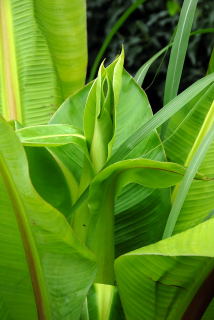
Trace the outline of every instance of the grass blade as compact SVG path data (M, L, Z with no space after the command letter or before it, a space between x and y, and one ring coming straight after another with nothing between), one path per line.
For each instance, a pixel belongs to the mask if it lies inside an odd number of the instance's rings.
M135 76L135 79L137 83L141 86L142 86L144 79L150 67L153 63L154 62L164 53L170 48L172 44L170 44L168 45L159 51L154 55L144 64L141 67L137 72Z
M187 194L190 188L192 181L202 162L207 152L209 147L213 141L214 137L214 125L213 125L206 135L199 147L197 151L190 162L189 166L180 185L179 189L170 213L169 216L163 236L163 240L164 239L171 236L172 234L177 220L181 209L185 200Z
M191 36L194 35L204 34L213 33L214 32L214 28L200 28L202 29L198 29L192 32L191 31Z
M177 30L172 48L167 74L164 97L164 105L174 98L177 94L185 58L188 44L191 30L195 12L198 0L184 0L178 24Z
M141 86L142 86L143 82L148 71L151 66L161 55L165 53L166 54L168 49L173 45L173 42L170 43L155 54L146 62L140 67L136 73L135 77L134 77L137 83ZM199 35L201 34L214 33L214 28L206 28L204 29L199 29L192 32L191 32L190 36Z

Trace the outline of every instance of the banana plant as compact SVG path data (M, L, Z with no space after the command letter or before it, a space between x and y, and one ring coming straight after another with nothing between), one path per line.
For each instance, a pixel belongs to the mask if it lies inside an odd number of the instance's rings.
M212 194L214 172L211 165L213 138L213 111L214 75L211 73L181 93L156 114L152 115L151 107L145 93L123 67L124 51L107 69L102 63L97 78L75 94L67 99L53 116L48 125L20 128L15 131L22 144L31 148L45 148L55 159L69 183L72 202L71 210L65 215L80 242L88 247L96 255L97 271L95 281L89 292L83 308L81 319L122 319L124 309L125 319L180 319L193 299L197 291L213 268L213 252L210 247L204 249L204 242L212 243L212 238L204 239L204 234L212 236L210 231L213 221L210 214L214 205ZM172 226L171 218L178 207L176 199L183 202L172 233L168 234L168 225ZM161 141L156 129L162 125L167 119L168 123L165 140ZM182 134L184 141L180 138L179 130L191 129L196 131L191 144L187 134ZM203 265L204 269L197 281L192 281ZM198 190L203 190L201 196L193 190L194 186ZM151 283L151 288L147 285L146 275ZM180 158L170 159L174 153ZM201 122L195 115L201 113ZM186 190L183 197L179 191ZM186 273L185 279L178 277ZM143 267L148 259L148 266ZM189 197L192 202L188 205ZM198 99L199 94L203 99Z
M1 91L2 113L5 119L0 118L0 231L0 251L2 258L0 264L0 316L2 320L150 320L213 319L213 291L209 289L213 284L214 252L213 248L214 170L214 91L213 54L210 61L207 74L182 92L178 94L185 55L197 1L184 1L179 23L173 43L166 84L164 107L154 115L148 99L140 85L150 66L161 53L154 56L141 68L135 79L124 69L124 51L109 65L101 64L96 78L83 87L84 71L75 75L82 77L80 82L71 71L72 47L70 35L71 21L83 37L85 33L84 23L80 25L75 19L85 19L85 3L63 0L60 4L37 0L20 2L7 0L0 3L1 13L1 53L6 54L6 50L10 49L12 59L0 66L8 72L2 72ZM18 38L23 52L37 63L42 62L26 49L24 31L30 28L28 17L34 17L34 27L45 41L50 60L43 61L51 61L56 87L51 85L51 80L44 84L45 91L30 84L36 85L34 76L39 74L38 81L43 84L40 71L47 72L41 67L31 72L27 67L32 67L31 59L22 60L18 54ZM41 118L41 108L34 104L34 98L41 99L54 88L58 103L67 98L52 116L54 109ZM13 102L25 101L27 107L23 109L23 103L13 110L24 110L23 117L8 116L7 106L18 106ZM27 69L29 78L27 91L20 87ZM24 9L32 15L25 15L24 30L19 23ZM36 53L45 52L42 41L38 43ZM5 38L6 32L10 32L11 38ZM30 100L23 100L27 92ZM83 69L84 63L78 62Z

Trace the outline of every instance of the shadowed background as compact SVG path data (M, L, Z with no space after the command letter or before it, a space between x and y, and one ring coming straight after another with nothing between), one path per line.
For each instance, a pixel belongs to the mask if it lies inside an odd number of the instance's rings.
M158 51L168 44L178 21L178 18L180 10L181 0L174 0L164 1L155 0L151 1L147 1L136 10L128 19L112 40L104 56L107 58L107 63L111 61L120 52L122 43L124 45L126 54L125 67L130 73L134 75L141 65L145 62ZM128 0L116 0L112 1L108 0L88 0L88 21L89 71L106 35L108 34L114 24L122 14L134 1ZM205 74L214 42L213 32L208 34L202 34L191 37L181 83L181 91ZM145 88L148 95L154 111L158 110L162 105L163 87L166 75L166 69L169 55L167 55L164 60L161 58L152 66L145 80ZM193 27L193 31L197 29L214 27L214 5L213 0L199 1L199 2Z

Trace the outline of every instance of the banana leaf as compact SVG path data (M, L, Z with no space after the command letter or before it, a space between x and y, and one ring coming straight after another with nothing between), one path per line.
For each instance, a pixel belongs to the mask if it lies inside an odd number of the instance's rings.
M114 218L113 209L115 197L123 187L131 183L136 183L151 188L167 188L179 182L182 178L185 171L183 167L173 163L162 162L146 159L135 159L131 160L125 160L114 164L103 170L95 177L90 186L88 200L89 211L90 213L89 218L82 221L82 225L88 228L86 243L91 250L95 253L97 259L98 269L96 280L99 283L110 284L114 284L114 270L112 270L114 258ZM144 219L147 219L148 226L153 217L148 213ZM202 179L200 175L195 178L198 179Z
M127 320L149 320L153 319L158 320L179 320L192 300L200 286L212 270L214 266L214 252L213 247L214 235L213 231L214 223L214 219L209 220L200 224L193 228L156 243L128 253L118 258L115 263L115 269L120 295Z
M64 0L59 2L32 0L5 0L0 3L0 91L0 112L6 120L17 120L23 125L31 125L47 123L51 116L67 96L82 87L85 81L87 57L86 34L86 23L85 0L75 1Z
M168 160L177 162L187 166L195 153L201 141L212 126L214 122L214 106L213 102L214 92L214 85L210 85L205 91L190 102L186 109L181 110L178 114L173 116L169 121L164 144ZM192 227L208 219L214 207L214 200L213 196L214 188L214 181L210 180L202 184L199 182L193 182L187 196L180 213L174 232L180 232ZM208 177L213 178L214 176L213 155L214 151L214 143L212 143L199 169L200 172L207 175ZM179 188L178 185L173 192L172 197L174 202ZM189 114L185 111L189 109Z
M90 289L88 296L83 309L82 315L80 320L125 320L119 297L117 288L114 286L103 284L95 283Z
M27 160L24 150L12 128L1 117L0 122L0 194L1 198L0 207L0 253L2 258L0 262L0 313L3 319L30 319L35 320L39 319L56 320L60 319L78 320L81 312L83 303L95 276L96 269L93 255L79 243L69 225L62 214L45 202L37 193L33 187L29 177Z
M86 141L81 131L70 125L39 125L37 126L33 126L22 128L15 131L24 146L27 153L31 178L35 188L44 199L67 216L70 214L71 203L76 199L77 186L75 182L75 178L66 169L62 162L59 161L55 153L64 150L62 146L79 151L80 156L84 157L87 153Z

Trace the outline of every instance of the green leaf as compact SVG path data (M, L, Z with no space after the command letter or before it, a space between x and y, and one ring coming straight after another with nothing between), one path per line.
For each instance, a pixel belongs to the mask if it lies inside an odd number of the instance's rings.
M76 93L67 98L62 104L52 117L49 122L49 124L67 124L72 125L77 128L78 128L83 131L84 127L83 126L83 115L87 98L93 84L93 81L85 86Z
M11 320L10 316L9 315L9 311L5 305L5 304L3 300L1 295L0 298L0 318L3 320Z
M213 247L214 235L213 231L214 225L214 219L209 220L189 230L151 245L128 253L118 258L115 263L116 278L118 282L120 296L127 320L149 320L153 319L162 320L180 320L182 316L201 284L212 270L214 265L214 252Z
M114 201L116 196L123 187L131 183L136 183L151 188L166 188L176 184L182 179L185 169L177 164L155 161L147 159L134 159L132 160L126 160L113 164L96 175L90 186L88 201L88 204L90 212L90 218L88 222L86 219L85 223L88 227L88 236L87 243L89 247L96 255L98 266L98 271L96 281L100 283L113 284L114 278L113 264L114 258L114 233L113 229L114 223Z
M1 296L9 318L18 320L29 319L35 320L40 319L49 320L67 319L78 320L81 312L83 302L95 275L95 265L92 254L85 248L81 246L74 236L71 228L61 213L45 202L35 191L30 181L26 156L22 147L12 128L4 120L0 119L0 192L2 201L0 203L0 253L2 258L0 264L0 280Z
M108 150L108 157L128 138L130 134L136 132L136 127L140 127L141 125L152 117L152 111L147 98L144 92L127 72L122 70L123 57L122 55L106 68L102 67L102 71L100 70L99 82L101 81L97 89L97 80L86 86L76 94L67 99L54 115L49 124L69 124L83 130L83 114L85 110L85 136L90 144L93 138L95 115L95 107L97 102L97 114L99 115L100 110L104 110L107 106L107 99L108 101L108 105L114 103L114 107L112 111L113 115L113 135L112 139L109 143ZM132 156L135 157L145 154L149 152L149 144L153 148L160 143L158 136L155 132L150 132L148 139L140 144L136 150L133 150ZM106 96L106 100L98 101L102 95L100 91L102 86L105 83L107 91L113 93ZM124 119L126 118L127 125L124 127ZM150 137L154 142L149 143ZM112 96L114 97L114 101L112 103ZM84 109L87 103L87 110ZM158 159L162 160L163 156ZM102 76L104 80L100 80ZM106 82L106 77L109 80Z
M16 120L25 125L45 124L66 96L81 87L84 83L87 56L86 51L85 11L84 0L79 1L77 0L73 1L65 0L59 2L24 0L22 1L15 0L1 1L0 8L0 49L1 53L0 60L0 112L6 120Z
M135 79L137 83L141 86L142 86L144 79L149 69L154 62L164 53L170 48L172 44L170 44L168 45L159 51L154 55L145 63L143 64L137 72L135 76Z
M32 155L30 153L34 155L44 163L48 161L51 165L56 167L56 163L54 165L52 159L52 163L46 158L54 158L58 165L62 171L67 181L73 200L76 200L78 193L78 183L80 182L82 170L86 163L88 167L88 170L92 172L91 164L85 138L82 134L81 130L76 128L71 125L63 124L51 124L47 125L34 126L18 129L16 132L21 141L24 146L39 147L45 147L52 154L48 156L45 151L38 151L37 153L31 149L28 153L30 162L34 167L31 172L35 178L33 181L38 178L43 179L39 171L44 171L45 168L41 170L41 166L39 167L34 160ZM39 176L36 179L35 172L36 170ZM40 190L40 186L36 183L35 186ZM49 198L51 199L51 193Z
M46 38L59 78L63 94L63 99L75 92L83 86L85 81L87 64L87 41L86 18L86 0L63 0L54 2L50 0L35 0L35 11L37 19Z
M48 150L54 158L60 167L63 172L72 192L72 189L76 189L75 193L76 195L73 200L76 201L77 198L88 184L88 179L94 175L93 169L90 161L89 160L88 152L86 153L85 149L80 148L77 144L67 144L62 146L56 147L49 147ZM86 170L84 173L84 169ZM83 182L83 186L81 185Z
M166 132L165 140L163 142L167 157L171 161L177 162L181 164L184 164L200 131L200 129L203 125L205 119L209 111L213 101L214 88L214 84L213 84L204 90L193 99L181 110L176 114L170 118Z
M85 108L84 115L84 131L89 147L91 159L95 169L95 171L99 171L103 166L105 162L108 155L108 142L110 141L112 134L112 125L111 114L112 110L111 97L111 89L109 85L109 80L106 74L105 68L102 64L99 71L98 78L94 82L88 96Z
M173 42L171 42L166 46L155 54L146 62L139 68L134 77L137 83L141 86L142 86L145 78L147 74L149 69L154 62L162 55L167 53L168 49L172 46ZM213 33L214 32L214 28L207 28L203 29L199 29L194 31L190 33L190 37L191 36L199 34ZM212 65L214 58L214 53L213 53L210 60L210 66ZM209 71L208 74L212 72L213 68L210 67L208 71Z
M54 157L47 149L43 148L39 148L25 147L29 168L30 177L33 185L36 190L45 201L46 201L61 212L67 217L69 216L71 209L73 199L75 199L75 190L72 184L71 188L71 181L68 181L62 169L62 166L60 167L54 158Z
M163 232L171 206L170 197L170 189L153 189L134 184L130 184L125 187L116 199L114 211L115 213L114 217L115 221L114 227L115 241L115 258L129 251L154 242L159 241L162 237Z
M139 246L147 244L161 239L168 213L170 209L170 197L169 190L156 190L138 185L132 184L123 189L115 205L115 231L116 255L132 250ZM121 56L105 69L109 80L108 85L111 90L114 97L114 107L113 111L114 125L114 131L112 139L109 143L108 148L108 154L117 149L130 134L135 132L135 130L152 117L152 112L147 98L143 90L139 87L131 76L124 70L121 77L123 57ZM135 148L132 151L129 155L130 158L145 157L158 160L165 160L164 152L159 138L155 130ZM87 121L87 130L86 134L89 141L92 141L95 115L92 114L96 104L96 95L101 96L100 92L97 92L96 84L94 84L94 93L90 92L90 99L94 98L94 103L88 104L88 108L92 108L87 112L89 117L85 117ZM75 111L77 97L81 95L81 91L77 95L70 99L69 107L65 108L66 105L57 111L56 118L59 114L63 117L63 112L66 111L67 119L57 117L61 122L68 121L71 123L72 119L67 110L71 113L73 107ZM83 208L79 208L75 214L77 223L75 222L77 234L85 234L86 230L85 216L80 218L81 212L83 212ZM79 201L71 211L75 212L79 205ZM149 217L151 214L152 218L149 223L145 216ZM97 148L97 158L101 148ZM72 120L77 119L75 113ZM126 126L124 126L124 118L126 122ZM112 97L109 97L110 102ZM82 94L85 94L83 90Z
M94 165L95 171L99 171L104 165L111 151L112 145L112 139L115 129L116 115L116 111L120 95L122 81L124 57L124 52L123 48L120 55L106 70L103 64L101 66L98 75L98 77L94 82L88 96L84 114L84 130L87 141L89 145L91 158Z
M147 97L145 93L138 85L132 77L124 69L122 76L122 81L120 93L118 100L118 102L115 106L114 111L114 132L113 137L111 143L111 149L109 153L109 158L111 162L111 155L116 153L123 147L121 147L131 135L135 133L137 129L143 127L141 126L152 118L152 111ZM157 133L153 130L152 130L149 135L136 146L134 146L129 154L127 158L134 158L141 157L147 154L148 158L150 157L154 159L161 160L165 157L161 149L155 150L155 154L149 155L150 150L160 144L160 140ZM121 157L116 160L123 160L127 157Z
M179 87L180 80L182 72L188 44L189 39L193 21L198 0L184 0L179 20L175 37L173 42L167 74L164 96L164 105L176 97Z
M164 227L170 207L170 191L165 189L160 190L148 188L136 184L132 184L125 187L120 193L115 203L115 223L114 227L115 231L115 255L117 256L127 251L136 249L138 247L161 239ZM132 77L124 70L122 76L122 82L120 85L120 93L117 104L115 104L114 113L114 134L109 147L109 156L119 148L122 143L144 123L152 118L152 111L147 97L144 91L140 88ZM129 158L137 158L142 157L156 160L165 161L165 156L164 151L157 133L153 130L136 148L133 148L129 155ZM111 79L112 69L111 65L107 70ZM113 77L117 75L116 71Z
M182 207L189 191L195 175L202 163L204 159L209 148L214 141L214 117L213 115L213 123L210 129L207 122L207 130L206 134L198 148L198 143L194 145L194 149L191 150L193 154L192 159L188 161L189 165L187 169L183 179L181 183L177 188L172 207L165 229L164 233L163 238L171 236L175 227L177 221ZM214 175L212 179L214 181ZM208 191L211 191L210 187ZM198 140L200 140L200 136ZM214 107L214 102L213 105ZM214 111L213 114L214 116ZM191 153L190 156L191 158ZM214 201L213 204L214 206ZM186 215L185 218L186 220ZM194 210L193 211L194 214Z
M87 118L85 112L85 122L87 119L87 126L86 135L89 141L93 141L93 131L95 118L95 114L93 114L97 102L97 108L104 110L110 104L112 107L114 130L112 140L109 142L107 150L107 141L105 145L106 151L110 156L112 149L116 150L127 137L145 122L152 117L152 112L147 97L143 91L126 71L122 71L123 57L123 53L109 66L105 70L102 65L99 75L99 86L94 82L80 91L75 95L69 98L56 113L51 121L63 123L69 123L82 128L82 115L84 111L84 106L88 103L87 108L91 108ZM115 205L115 233L116 255L132 250L139 246L147 244L161 239L165 223L170 207L170 197L169 190L156 190L138 185L132 184L123 189ZM133 149L131 156L133 158L144 156L152 159L161 160L165 159L163 148L160 144L160 140L156 132L152 132L137 148ZM79 199L73 207L70 215L71 219L71 223L80 239L84 241L87 231L87 224L86 222L88 214L87 205L87 196ZM105 89L112 94L108 94L104 100L98 100L104 95L99 91L102 86L101 78L102 74L104 79L108 78ZM97 139L94 139L94 158L99 157L100 148L97 147ZM152 225L148 224L148 220L143 218L145 215L154 217L150 221ZM84 170L80 168L80 175L85 176ZM72 157L72 152L67 152L66 156ZM70 170L72 170L73 165L69 159ZM89 105L89 100L93 98L94 102ZM124 126L124 119L126 116L126 126ZM147 213L142 215L142 210ZM87 100L87 95L91 96ZM102 119L97 118L99 122ZM156 149L151 152L150 149Z
M82 134L82 131L70 125L64 124L51 124L47 125L34 126L18 129L16 132L23 145L28 147L27 152L30 169L31 178L36 189L44 199L68 216L70 215L70 197L74 203L78 195L79 191L78 182L81 177L81 173L80 172L87 161L88 167L91 168L90 161L85 138ZM39 147L39 151L33 148L29 148L29 146L34 147ZM52 181L52 184L48 178L50 174ZM74 166L75 160L76 162L76 166Z
M81 320L118 320L123 320L123 312L121 306L117 288L114 286L103 284L95 283L90 289L89 293L87 297L84 313L81 318ZM87 317L86 315L87 312Z
M111 157L107 163L108 165L117 161L125 158L129 156L134 147L135 147L146 137L151 134L152 131L160 126L177 112L181 109L186 106L186 104L199 94L203 90L209 86L214 80L214 73L213 73L199 80L192 85L184 91L171 101L163 108L159 111L148 121L144 124L132 134L125 140Z
M205 90L187 105L185 109L181 110L178 114L171 118L166 133L167 138L164 144L167 156L169 160L188 166L202 140L214 123L214 107L213 103L214 85L212 85ZM210 180L202 184L199 182L193 182L180 212L178 220L176 224L174 232L180 232L192 227L205 220L208 218L214 206L213 191L214 193L214 181ZM212 143L209 148L203 161L199 169L199 171L211 178L214 178L213 156L214 148L214 144ZM172 195L173 201L177 201L176 199L179 186L177 186ZM189 110L188 114L185 110Z
M214 28L201 28L196 30L192 32L191 31L191 35L204 34L209 33L213 33L214 32Z
M85 188L85 186L88 186L88 182L94 174L90 163L84 159L88 157L88 152L86 154L75 145L71 144L63 146L52 149L52 152L60 164L61 168L64 167L63 172L64 170L68 181L72 181L70 191L75 190L74 200L76 200L81 193ZM93 84L94 83L90 83L84 87L76 93L67 99L65 101L53 116L50 121L50 125L57 124L66 124L71 125L77 128L82 132L84 131L83 116L87 98Z
M17 134L21 142L24 146L45 147L54 147L61 146L69 144L74 144L79 145L82 149L86 149L85 138L80 130L70 125L52 124L47 125L42 125L27 127L16 130L16 134Z

